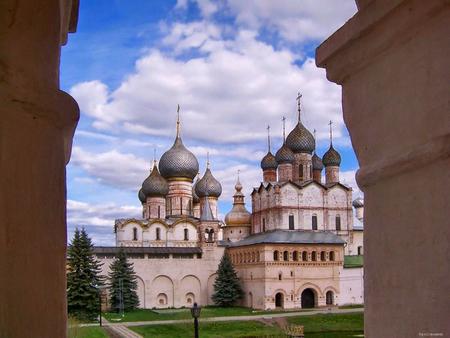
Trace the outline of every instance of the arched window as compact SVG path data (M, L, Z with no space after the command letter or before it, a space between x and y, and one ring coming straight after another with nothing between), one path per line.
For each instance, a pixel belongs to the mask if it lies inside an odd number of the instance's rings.
M158 218L161 218L160 210L161 208L162 207L158 206Z
M137 228L135 226L133 229L133 240L136 241L138 240Z
M289 215L289 230L294 230L294 217L293 215Z
M341 220L340 215L337 215L335 219L336 230L339 231L341 230Z
M314 250L311 255L311 259L312 261L316 261L317 259L317 254Z
M326 305L333 305L333 300L334 296L332 291L327 291L326 294Z
M334 261L335 259L335 255L334 251L331 251L329 254L329 259L330 261Z
M189 233L188 229L184 229L184 240L187 241L189 240Z
M279 259L279 253L276 249L273 254L273 259L274 261L278 261Z
M302 254L302 261L307 261L308 259L308 255L306 251L303 251Z
M299 180L303 180L304 176L303 171L303 164L300 164L299 167Z
M358 254L358 255L362 255L363 253L362 249L364 248L362 246L358 246L357 250Z
M161 240L161 230L158 226L158 228L156 228L156 240Z
M265 232L266 230L266 225L265 218L263 218L262 221L262 231Z
M325 261L326 260L325 257L325 252L323 251L321 251L320 255L320 259L321 261Z
M312 230L318 230L317 219L317 215L312 215Z
M284 261L288 261L289 259L289 253L288 251L284 251L283 254L283 259Z
M281 271L278 275L278 279L281 280L282 280L282 275Z
M294 261L298 261L299 259L298 251L294 251L293 254L293 259Z
M180 214L183 215L183 199L184 198L180 197Z

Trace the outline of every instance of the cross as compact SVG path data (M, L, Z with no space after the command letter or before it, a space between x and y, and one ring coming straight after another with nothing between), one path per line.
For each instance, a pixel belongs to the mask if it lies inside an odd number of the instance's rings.
M284 116L282 117L283 127L283 144L285 140L285 125L286 117Z
M266 129L267 129L268 135L268 150L270 153L271 149L270 136L270 125L268 125Z
M210 166L209 155L209 151L207 151L207 168L211 167Z
M330 143L332 146L332 122L330 119L329 123L330 129Z
M301 106L301 101L302 95L299 91L298 94L298 95L296 99L297 100L298 108L298 119L300 123Z
M240 169L237 170L238 181L239 181L240 171Z
M177 126L176 131L177 137L179 137L180 129L180 106L178 103L177 108Z
M154 165L156 165L156 146L154 149L154 153L153 156L154 154L153 159Z

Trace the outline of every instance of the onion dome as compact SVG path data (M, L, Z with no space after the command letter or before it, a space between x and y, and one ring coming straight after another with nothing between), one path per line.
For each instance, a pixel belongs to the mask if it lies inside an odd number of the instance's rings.
M289 149L285 142L277 152L275 158L278 164L291 163L293 163L295 158L294 159L294 154L290 148Z
M289 148L295 153L305 153L312 154L315 148L315 141L313 136L300 121L299 121L295 128L289 133L286 139L286 143Z
M141 188L138 193L138 197L142 204L146 203L146 197L144 193L143 192L142 188Z
M197 179L192 188L193 203L198 203L200 202L200 198L198 196L195 191L195 188L197 184L199 181L199 176L198 174Z
M268 140L267 138L268 144L268 151L266 155L263 158L261 162L261 167L263 171L273 169L277 169L277 165L278 165L274 155L271 152L271 147L270 130L270 126L267 126L268 136Z
M168 193L168 184L166 180L161 176L156 165L156 160L153 167L153 168L150 174L144 181L142 185L142 190L143 194L147 197L165 197Z
M205 196L218 198L222 192L222 186L212 174L210 169L208 166L205 173L201 179L195 184L195 192L199 198L206 197Z
M315 153L314 153L312 157L312 162L313 170L323 170L324 165L320 157Z
M246 210L244 200L244 195L241 190L242 190L242 186L238 178L238 180L235 186L236 191L233 197L234 198L233 207L229 213L225 217L225 222L227 226L251 226L251 214Z
M192 180L197 174L199 169L199 165L197 160L193 153L188 150L183 144L181 139L178 134L172 147L162 155L159 164L159 169L163 177L167 179L174 178L186 178Z
M341 161L341 157L339 153L334 149L332 144L331 144L329 149L328 150L323 156L322 161L325 167L332 166L340 166Z
M355 199L352 204L354 206L352 207L359 208L364 207L364 199L360 197L359 197Z
M277 163L275 156L269 151L263 158L261 162L261 166L262 170L277 169L278 164Z

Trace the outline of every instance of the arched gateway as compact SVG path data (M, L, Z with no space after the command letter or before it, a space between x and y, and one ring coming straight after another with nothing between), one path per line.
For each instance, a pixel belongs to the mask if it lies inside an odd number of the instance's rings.
M275 299L275 304L276 308L283 308L284 306L284 297L282 293L280 292L276 294Z
M309 288L306 288L301 294L301 308L314 308L315 304L315 294L313 290Z

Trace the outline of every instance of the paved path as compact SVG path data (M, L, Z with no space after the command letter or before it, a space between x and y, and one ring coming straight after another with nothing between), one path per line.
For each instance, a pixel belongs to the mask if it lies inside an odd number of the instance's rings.
M105 330L111 338L143 338L142 336L129 329L124 325L111 325L107 324L104 328Z
M240 316L214 317L204 318L200 318L200 322L215 322L238 321L247 321L285 317L307 316L319 314L334 313L332 314L341 313L355 313L364 312L364 308L354 308L350 309L324 309L308 311L265 314L258 315ZM111 322L107 325L113 326L117 325L134 326L152 325L173 324L188 323L192 322L192 319L188 319L186 320L171 320L149 321L132 322L112 323Z

